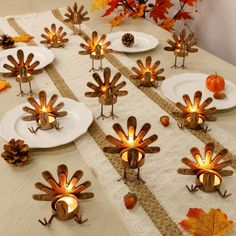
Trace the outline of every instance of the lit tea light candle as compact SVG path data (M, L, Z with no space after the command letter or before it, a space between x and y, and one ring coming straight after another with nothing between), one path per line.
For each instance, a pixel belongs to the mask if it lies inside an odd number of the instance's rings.
M17 75L17 79L23 79L31 77L32 75L28 73L24 74L26 75L22 74L24 75L20 74Z
M64 196L66 197L63 197L58 200L57 201L55 205L56 209L59 205L59 204L63 203L67 205L68 209L68 212L66 213L70 213L74 211L78 208L79 205L77 200L75 198L68 196Z
M50 125L52 123L55 122L56 118L54 116L50 115L49 114L47 120ZM38 121L39 124L42 124L43 123L40 118Z
M221 178L220 178L216 175L212 174L214 177L214 183L213 181L214 186L217 186L221 184ZM205 184L204 179L205 174L204 173L199 176L199 181L203 184Z
M204 118L202 117L198 114L198 116L197 114L198 118L197 123L199 124L203 124L204 122ZM190 123L191 123L191 117L192 117L190 113L188 116L187 114L186 121ZM192 112L192 114L193 114L193 113Z
M121 156L122 160L126 162L128 162L128 151L125 151ZM140 152L138 152L138 158L137 162L138 162L143 158L143 154Z

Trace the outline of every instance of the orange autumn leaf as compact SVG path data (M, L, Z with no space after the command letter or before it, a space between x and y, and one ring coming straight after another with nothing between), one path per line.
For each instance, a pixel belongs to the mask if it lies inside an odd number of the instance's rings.
M119 25L124 19L125 15L125 14L121 14L115 17L115 18L110 21L111 28L112 27Z
M134 18L138 17L142 17L144 14L144 10L146 9L147 5L145 4L140 4L139 6L138 4L137 11L136 12L132 12L128 15Z
M231 231L233 227L233 222L228 220L227 215L223 213L220 209L212 209L208 212L207 213L202 210L203 209L197 208L190 208L187 214L188 219L183 220L180 222L180 226L185 230L190 233L194 236L222 236L226 233Z
M174 30L173 29L173 28L175 21L173 18L169 18L165 19L162 23L161 25L160 23L160 27L168 31Z
M34 37L28 34L23 34L19 36L14 36L13 39L15 42L28 42L32 39L34 38Z
M3 80L0 79L0 92L8 88L11 88L11 86L7 81Z

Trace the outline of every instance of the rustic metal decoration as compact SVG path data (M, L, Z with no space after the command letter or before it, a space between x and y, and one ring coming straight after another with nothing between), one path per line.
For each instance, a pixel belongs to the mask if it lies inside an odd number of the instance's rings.
M148 146L152 143L157 140L158 136L157 135L153 135L148 138L144 140L143 139L148 132L151 128L151 125L148 123L144 124L138 134L136 135L137 122L136 117L132 116L127 119L127 127L128 131L127 136L125 133L121 125L117 123L113 125L113 128L119 137L121 139L119 140L114 137L110 135L106 136L106 139L112 144L116 147L104 147L103 151L107 153L119 154L121 159L124 166L124 175L121 179L117 180L119 181L123 178L126 183L127 178L127 174L126 169L138 169L137 178L138 182L144 182L140 176L140 168L144 165L145 159L145 153L155 153L160 151L160 148L156 146L152 147Z
M51 31L46 27L45 26L44 31L46 32L46 36L45 34L41 34L41 37L45 39L40 42L40 43L44 44L49 48L53 47L54 48L64 47L65 43L69 41L69 40L65 38L65 37L67 33L65 32L62 33L64 27L60 26L57 31L57 29L55 23L51 24Z
M16 76L16 80L19 84L20 88L20 92L18 95L24 96L22 95L26 94L22 89L22 83L29 83L29 87L30 89L29 93L32 94L32 89L31 85L32 75L37 73L39 72L34 69L41 63L39 61L35 61L35 62L31 64L32 61L34 57L34 53L30 53L27 57L25 61L24 60L24 54L23 50L19 49L17 52L17 55L18 61L11 55L7 56L7 58L12 64L13 65L4 64L3 67L8 70L11 71L10 75L12 76Z
M59 165L57 169L58 177L60 182L57 183L51 173L47 171L42 172L43 178L48 182L51 187L49 187L39 182L35 184L36 188L46 193L44 194L34 194L33 197L34 200L45 201L51 201L52 215L48 221L44 217L43 221L39 220L40 223L45 226L49 226L51 223L54 217L62 221L72 219L74 218L78 224L83 224L87 219L82 220L82 216L78 215L79 211L79 204L80 200L89 199L93 198L94 194L90 192L83 193L84 190L91 186L91 181L86 181L81 184L77 186L76 185L83 175L83 173L81 170L77 170L73 175L69 182L67 182L68 173L68 169L66 165Z
M24 111L31 114L30 115L24 116L23 115L22 120L27 121L33 121L35 120L37 124L37 128L36 129L32 128L34 127L28 128L31 133L36 133L39 129L46 130L54 128L58 130L61 129L58 123L56 118L59 117L63 117L67 115L67 111L59 111L60 109L64 107L64 103L60 102L58 105L54 106L58 98L58 95L54 94L50 99L48 103L47 102L47 96L45 91L40 91L39 94L39 104L32 96L27 99L30 104L35 108L33 109L27 106L23 107L23 111Z
M73 28L73 34L75 34L75 25L79 25L80 35L81 33L81 25L83 21L88 21L90 18L86 16L89 13L86 11L82 11L84 10L84 6L82 4L79 9L76 2L75 1L72 9L69 5L67 8L67 13L65 14L66 20L65 18L64 22L68 22L72 24Z
M194 53L198 52L198 49L192 47L196 45L197 42L193 32L188 35L186 35L186 31L187 30L183 29L182 30L178 36L175 31L172 35L173 39L174 40L167 40L167 43L171 45L164 48L164 49L168 51L173 51L175 56L175 63L171 68L180 68L185 69L185 59L189 54L190 53ZM177 65L177 57L179 57L183 58L183 62L181 66L179 67Z
M175 115L184 118L183 124L178 124L179 128L183 128L186 127L190 129L197 130L201 129L205 132L208 132L209 130L207 126L204 128L205 121L213 121L217 119L211 114L215 112L216 112L216 108L214 107L206 109L206 107L214 100L210 97L208 98L201 104L200 104L202 96L202 92L200 91L196 91L194 95L194 100L192 104L190 97L187 94L183 95L183 99L186 104L187 105L183 105L177 101L176 106L180 109L181 113L175 113Z
M150 56L149 55L146 59L146 63L145 67L141 60L137 60L137 64L139 68L139 69L135 67L132 67L132 71L136 73L138 75L134 75L130 76L134 79L140 80L139 81L141 86L150 87L152 86L157 87L158 85L158 81L162 81L166 78L158 75L164 72L164 68L158 69L159 64L160 66L160 61L156 61L152 66L152 57Z
M117 97L120 96L125 96L129 93L127 91L121 90L126 84L126 82L124 81L120 82L122 83L117 84L121 76L121 73L117 72L111 81L111 71L108 67L104 69L104 72L103 77L104 77L103 81L98 73L93 73L93 79L96 81L97 85L90 82L87 83L87 86L93 90L95 91L91 92L87 92L86 91L85 96L90 97L98 97L98 100L101 105L101 113L99 117L97 119L101 118L102 116L102 119L112 117L113 120L115 116L116 117L117 117L114 113L114 104L117 103ZM103 113L103 108L104 104L106 106L111 106L111 112L110 116L105 116Z
M95 30L92 34L92 38L90 38L87 36L84 37L85 42L86 40L87 45L86 45L82 43L79 45L86 51L80 51L79 54L82 55L90 55L90 57L92 60L92 67L90 70L90 71L94 71L103 70L102 63L103 58L104 58L106 53L108 53L112 52L112 49L109 49L106 47L110 46L111 42L109 41L108 40L105 44L104 42L106 38L106 36L104 33L99 40L98 35L98 34ZM100 67L97 69L95 69L94 64L94 60L100 60Z
M21 139L15 140L16 139L11 139L8 143L3 146L4 151L3 151L1 155L4 160L9 164L12 164L20 166L26 164L28 161L31 155L30 154L29 146L22 140Z
M206 192L213 192L217 191L221 197L226 198L232 194L227 194L226 190L223 194L220 190L222 180L222 176L231 176L234 172L230 170L221 170L224 168L232 164L232 161L229 160L224 162L219 163L222 159L227 153L229 151L226 149L222 149L213 159L214 147L214 143L207 143L205 147L205 155L206 156L202 157L198 148L194 147L190 149L190 151L196 162L195 163L186 157L182 158L182 162L190 168L190 169L181 168L177 170L178 173L186 175L196 175L196 185L190 187L186 186L190 192L195 192L199 189Z

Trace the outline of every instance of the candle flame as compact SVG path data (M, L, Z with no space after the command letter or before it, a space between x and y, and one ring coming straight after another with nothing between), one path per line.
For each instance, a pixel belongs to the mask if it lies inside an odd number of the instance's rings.
M41 110L41 111L46 113L47 111L47 109L44 105Z

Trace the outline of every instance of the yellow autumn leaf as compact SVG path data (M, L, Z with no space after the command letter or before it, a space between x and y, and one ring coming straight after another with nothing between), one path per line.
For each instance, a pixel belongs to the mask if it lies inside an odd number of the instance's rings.
M0 92L8 88L12 88L11 87L10 83L6 82L8 81L2 80L0 78Z
M12 37L15 42L28 42L32 39L34 38L34 37L28 34L23 34L19 36L16 36Z
M115 17L115 18L110 21L111 28L112 27L119 25L123 20L125 16L125 14L120 14L120 15Z
M92 5L92 9L91 7L92 11L94 11L102 7L104 9L107 5L109 1L110 0L93 0Z
M212 209L208 212L207 213L201 209L199 208L190 208L187 214L188 219L182 220L180 223L181 227L185 230L190 233L194 236L222 236L231 231L233 227L233 222L229 220L228 219L226 214L224 213L219 209Z

